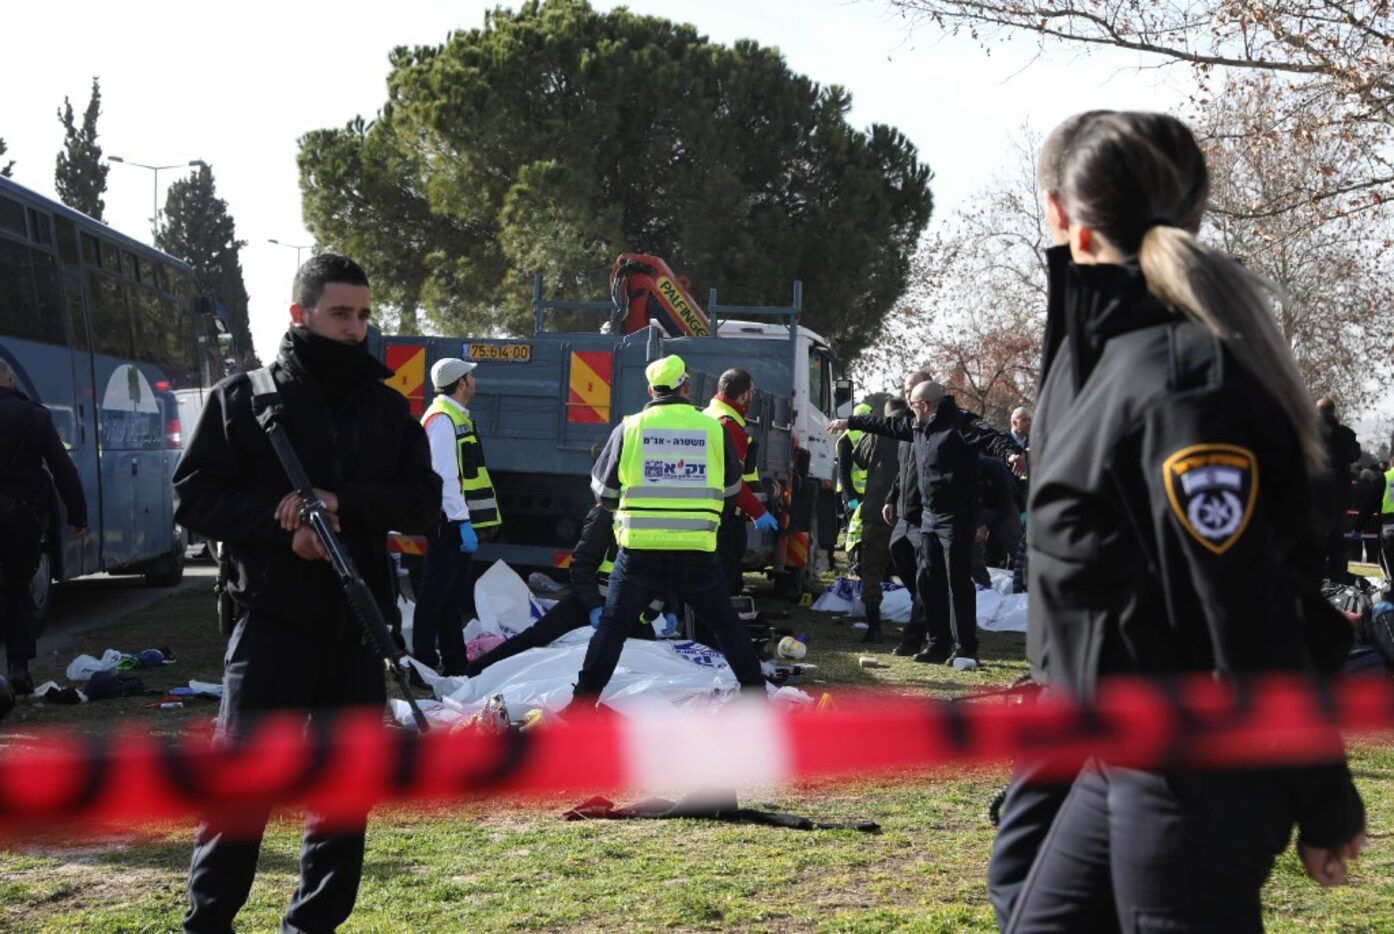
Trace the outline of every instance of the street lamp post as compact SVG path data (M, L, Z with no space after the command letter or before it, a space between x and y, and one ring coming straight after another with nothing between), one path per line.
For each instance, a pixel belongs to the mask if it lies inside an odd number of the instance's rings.
M108 161L151 170L153 174L152 197L152 242L157 238L159 230L159 221L160 213L158 205L158 173L163 170L191 167L208 167L202 159L197 159L181 164L159 165L149 165L136 162L117 156L109 156Z
M314 249L314 245L300 245L283 242L273 238L267 238L269 243L296 250L296 257L297 271L300 267L301 263L301 251Z

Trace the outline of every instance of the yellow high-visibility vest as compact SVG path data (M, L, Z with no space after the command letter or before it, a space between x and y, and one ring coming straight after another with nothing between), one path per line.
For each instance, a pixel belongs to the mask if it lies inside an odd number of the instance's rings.
M457 443L457 463L462 493L469 513L469 521L475 529L487 528L501 525L501 517L494 488L484 460L482 448L472 420L455 406L448 404L443 396L437 395L421 419L423 427L434 416L443 415L452 422Z
M718 398L713 397L704 413L710 417L719 420L724 417L734 420L740 428L744 429L746 424L745 419L736 409ZM754 489L758 487L760 476L757 466L753 466L742 473L742 480Z
M679 550L713 552L725 497L724 429L718 422L688 404L669 404L649 407L624 419L619 473L620 495L616 518L616 536L621 548L637 550Z

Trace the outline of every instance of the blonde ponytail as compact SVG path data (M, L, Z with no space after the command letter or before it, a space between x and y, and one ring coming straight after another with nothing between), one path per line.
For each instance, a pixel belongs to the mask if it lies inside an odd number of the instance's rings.
M1328 469L1328 453L1315 410L1290 349L1274 319L1273 304L1280 294L1276 285L1205 245L1184 228L1158 224L1145 231L1137 255L1148 288L1157 298L1213 332L1248 372L1258 379L1289 416L1297 436L1309 477L1322 477Z

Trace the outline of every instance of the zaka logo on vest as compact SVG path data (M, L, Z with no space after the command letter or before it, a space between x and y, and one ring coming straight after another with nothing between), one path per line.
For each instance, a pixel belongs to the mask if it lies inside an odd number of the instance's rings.
M1165 487L1173 512L1182 526L1191 537L1213 553L1222 554L1236 542L1249 523L1257 497L1258 475L1256 456L1246 448L1225 444L1206 444L1186 447L1169 456L1163 466Z
M675 461L659 459L646 459L643 466L644 480L650 482L706 482L706 462L692 462L681 459Z

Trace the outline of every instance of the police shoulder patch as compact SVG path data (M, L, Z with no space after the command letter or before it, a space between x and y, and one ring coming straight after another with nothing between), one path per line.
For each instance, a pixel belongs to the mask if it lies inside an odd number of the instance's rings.
M1258 492L1258 464L1253 452L1240 446L1225 444L1202 444L1184 447L1170 455L1163 464L1164 483L1171 508L1182 526L1196 541L1215 554L1223 554L1240 538L1251 519Z

